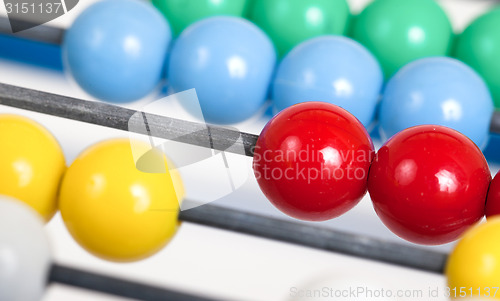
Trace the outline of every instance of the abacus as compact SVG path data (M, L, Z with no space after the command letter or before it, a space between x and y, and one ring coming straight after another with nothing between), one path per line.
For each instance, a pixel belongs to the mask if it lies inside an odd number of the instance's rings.
M376 260L409 268L440 274L444 273L447 260L459 260L461 255L453 255L459 259L450 258L443 252L419 248L367 236L329 229L309 223L305 224L227 208L216 205L206 204L195 208L179 212L178 220L242 233L347 255ZM130 130L130 117L140 112L145 118L146 128L156 128L155 136L201 147L252 157L259 148L259 138L264 139L268 134L264 133L259 136L222 127L209 125L141 112L101 102L93 102L4 84L0 84L0 104L16 108L50 115L125 131ZM161 288L92 273L58 264L53 264L48 275L48 280L126 297L147 300L210 300L211 298ZM38 31L24 34L24 38L59 44L63 39L64 31L48 26L40 26ZM322 110L334 112L343 118L349 119L351 115L338 107L311 102L294 106L284 110L272 120L277 124L280 117L293 110ZM493 111L488 127L491 132L500 134L500 114ZM432 131L442 132L448 135L459 135L458 132L448 132L436 126ZM306 215L294 215L301 219L323 220L316 217L310 218ZM499 223L493 218L487 225L493 229ZM496 195L495 186L491 186L489 196L494 199ZM290 215L295 216L274 202L270 196L271 201L279 208ZM359 129L363 128L359 121L352 121ZM148 136L152 134L147 131L137 133ZM490 213L495 214L496 208L494 203ZM488 186L491 179L485 179ZM63 188L61 198L65 198ZM463 139L472 145L471 140ZM5 27L0 27L5 33ZM207 135L210 141L207 145ZM484 191L486 197L487 185ZM270 124L268 131L273 128Z

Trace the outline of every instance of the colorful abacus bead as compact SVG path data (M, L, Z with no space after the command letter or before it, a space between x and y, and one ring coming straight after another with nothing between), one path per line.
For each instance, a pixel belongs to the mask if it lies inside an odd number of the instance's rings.
M288 215L301 220L322 221L337 217L354 207L366 193L366 184L368 172L374 149L371 139L362 124L348 112L335 105L319 102L307 102L292 106L282 111L267 124L260 135L255 148L253 166L254 172L260 188L273 205Z
M220 15L231 16L244 17L250 2L249 0L176 0L152 0L152 3L162 12L169 22L172 27L174 35L178 35L187 27L193 23L204 18Z
M324 36L309 40L295 47L280 63L272 87L272 96L274 111L278 112L294 104L306 101L324 101L340 106L351 113L367 127L372 123L383 82L383 76L380 66L371 53L358 43L348 38L331 36Z
M386 78L390 77L402 66L416 59L431 56L443 56L450 53L453 34L451 25L445 13L434 0L377 0L368 5L355 20L353 27L353 37L368 48L378 59L382 66Z
M265 31L273 41L277 49L279 56L283 56L296 45L308 39L319 36L332 34L341 35L346 32L350 15L349 7L346 0L255 0L250 12L250 19Z
M414 243L430 245L444 244L455 240L469 227L484 217L484 206L491 177L487 162L482 153L472 141L457 131L442 126L424 125L407 129L392 137L377 153L370 169L368 181L368 188L376 213L390 230L402 238Z
M80 15L66 32L62 46L64 62L70 73L78 84L89 94L99 99L114 102L125 102L137 100L151 93L159 84L171 37L170 27L163 17L151 4L133 0L105 0L93 4Z
M44 223L39 214L30 207L19 200L6 197L0 195L0 296L0 300L11 301L38 301L42 299L46 288L49 271L51 264L51 252L47 236L44 230Z
M482 78L472 69L460 61L451 58L441 57L434 57L417 60L405 66L392 77L385 87L379 114L380 128L382 137L386 139L407 128L418 125L427 124L435 124L449 127L461 132L472 140L482 149L487 143L489 136L489 128L494 108L490 92Z
M495 176L490 185L487 198L485 212L487 219L492 218L500 215L500 170Z
M500 36L497 29L500 28L500 8L496 8L474 21L461 35L457 40L456 47L453 54L459 59L475 69L485 80L489 87L494 99L496 108L500 108L500 78L497 71L500 70L500 60L497 58L500 57Z
M448 291L452 299L466 297L475 297L479 300L500 299L500 295L498 290L500 275L500 245L497 238L500 237L500 217L495 217L490 219L485 223L476 226L467 231L458 243L450 255L447 262L445 273L447 277Z
M146 165L163 164L165 168L164 173L148 173L140 171L135 161L152 149L141 142L119 139L98 143L83 152L68 169L62 183L60 195L60 209L64 222L74 239L83 247L96 256L113 261L136 261L152 255L161 249L174 235L178 226L179 201L182 194L182 185L169 170L165 156L159 152L157 156L147 156L154 161L140 163Z
M57 195L62 176L66 168L65 158L60 145L50 132L39 124L27 118L14 115L0 115L0 193L20 200L29 205L41 215L47 223L57 211Z
M240 122L254 115L264 104L275 65L276 55L271 41L258 27L246 20L234 17L212 17L197 22L190 26L178 37L171 51L168 69L170 87L173 92L179 92L195 88L202 112L206 121L211 123L226 124ZM186 105L186 109L190 110L190 105Z

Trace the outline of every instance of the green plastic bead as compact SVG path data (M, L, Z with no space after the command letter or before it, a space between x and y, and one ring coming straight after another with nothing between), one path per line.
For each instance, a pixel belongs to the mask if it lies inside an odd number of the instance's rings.
M434 0L375 0L363 10L354 23L352 33L354 38L366 46L379 60L387 78L394 74L399 68L412 61L423 57L448 55L451 50L452 42L454 36L450 22L443 10Z
M482 16L475 20L463 33L459 38L454 52L456 57L472 67L483 76L489 87L493 97L496 108L500 108L500 17L500 8L497 8Z
M204 18L218 15L237 16L241 17L245 15L249 1L247 0L152 0L152 2L163 14L167 19L173 29L174 35L177 35L188 26L193 23Z
M313 37L328 34L344 34L346 30L350 14L349 8L346 0L255 0L252 8L250 12L250 18L270 36L274 43L280 56L285 55L288 51L301 42Z

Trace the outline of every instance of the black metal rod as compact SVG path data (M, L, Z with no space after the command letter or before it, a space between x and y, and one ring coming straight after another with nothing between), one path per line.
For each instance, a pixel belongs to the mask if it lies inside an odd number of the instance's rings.
M495 111L492 116L490 126L490 133L500 135L500 111Z
M313 225L283 220L213 205L206 204L195 208L180 212L179 220L208 226L294 244L351 256L378 261L424 271L442 274L447 260L447 254L369 237L361 235L343 232Z
M31 26L24 25L27 27L32 27L32 28L15 33L13 33L11 27L11 23L7 17L3 16L0 19L0 34L12 35L12 36L25 39L41 42L49 44L60 45L62 42L65 30L61 28L46 25L42 25L34 26L37 25L29 21L17 20L12 20L12 22L30 24Z
M215 299L202 297L158 287L98 274L55 264L51 268L49 274L49 282L67 285L122 297L148 301L163 301L167 300L186 301L210 301Z
M88 101L39 91L0 83L0 104L55 116L126 131L133 131L140 134L148 135L141 112L101 102ZM248 156L252 156L258 136L218 126L213 126L167 117L145 113L149 128L154 128L156 137L234 153ZM142 118L132 118L138 115Z
M35 90L0 83L0 105L4 105L83 122L107 127L125 131L131 131L145 135L152 135L145 128L154 128L154 137L161 138L232 153L249 156L253 156L255 145L259 136L219 126L207 125L153 114L145 113L102 102L88 101ZM500 112L495 112L492 117L490 131L495 134L500 134ZM148 122L147 127L140 124L144 119ZM132 116L143 116L146 118L132 118Z

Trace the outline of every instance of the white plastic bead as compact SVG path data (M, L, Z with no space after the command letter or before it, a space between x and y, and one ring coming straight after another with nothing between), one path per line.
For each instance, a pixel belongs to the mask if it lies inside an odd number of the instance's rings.
M41 299L44 293L47 282L48 273L51 263L51 256L48 239L44 230L44 224L41 218L35 211L25 204L20 201L10 198L4 196L0 196L0 300L4 301L36 301Z

